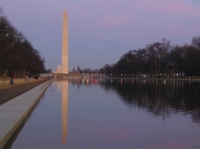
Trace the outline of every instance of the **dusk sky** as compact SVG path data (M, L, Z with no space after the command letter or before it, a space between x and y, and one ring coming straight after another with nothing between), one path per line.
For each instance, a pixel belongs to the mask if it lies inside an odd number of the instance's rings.
M40 52L41 56L45 58L45 65L47 69L55 70L57 65L61 63L62 22L64 10L66 10L68 14L68 20L69 24L68 28L69 32L69 69L80 67L81 68L100 68L106 64L112 64L117 62L121 56L130 50L136 50L154 42L161 41L163 37L172 42L172 44L180 44L191 43L192 38L200 35L200 0L83 0L31 0L1 0L0 5L4 10L4 14L17 30L23 33L32 44L34 48Z

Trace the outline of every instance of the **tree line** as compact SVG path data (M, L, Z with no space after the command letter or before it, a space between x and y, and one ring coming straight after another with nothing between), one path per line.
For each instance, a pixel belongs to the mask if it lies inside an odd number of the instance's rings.
M99 70L101 73L105 73L112 76L142 77L193 77L200 76L200 36L196 37L192 37L191 44L177 45L172 45L170 41L164 39L160 42L155 42L146 46L145 48L136 50L131 50L124 54L116 63L111 65L107 64Z
M44 71L45 70L44 63L44 59L41 57L39 52L35 49L33 47L26 37L13 26L9 21L6 16L3 15L3 10L4 9L0 8L0 74L9 74L12 70L16 75L21 76L26 74L24 73L35 74L40 73Z

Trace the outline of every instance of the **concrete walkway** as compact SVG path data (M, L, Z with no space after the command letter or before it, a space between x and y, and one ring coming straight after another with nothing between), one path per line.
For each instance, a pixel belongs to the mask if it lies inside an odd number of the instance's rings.
M7 144L14 134L29 115L38 102L41 98L45 91L52 81L53 80L50 80L46 82L24 93L1 105L0 106L0 149L3 149Z

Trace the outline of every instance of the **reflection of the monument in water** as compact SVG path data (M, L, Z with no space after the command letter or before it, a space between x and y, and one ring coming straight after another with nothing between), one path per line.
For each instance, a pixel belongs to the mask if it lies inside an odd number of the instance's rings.
M68 121L68 80L57 80L56 82L58 90L61 90L62 98L62 142L64 145L67 141L67 129L68 125L67 127Z
M65 143L66 143L67 139L67 127L68 111L68 81L63 81L62 84L62 134L63 134L62 138L62 142Z
M101 82L101 79L96 79L90 78L84 79L74 78L76 79L69 78L67 79L61 79L56 80L57 89L60 91L61 91L62 105L61 103L62 107L62 142L63 144L67 143L67 136L68 120L68 83L76 84L78 86L81 84L90 85L92 83L97 84Z
M61 91L62 103L62 142L64 145L67 141L67 135L68 119L68 83L76 84L78 86L81 84L90 85L91 83L93 84L97 84L101 82L101 79L95 79L91 78L83 79L74 78L76 79L68 78L70 79L66 79L56 80L57 89L60 91Z

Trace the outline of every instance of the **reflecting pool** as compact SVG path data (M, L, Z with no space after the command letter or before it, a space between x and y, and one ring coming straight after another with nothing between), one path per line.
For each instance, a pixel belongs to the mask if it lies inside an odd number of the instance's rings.
M51 84L17 137L11 147L13 149L20 149L24 148L33 149L200 149L200 82L155 80L97 79L91 78L89 79L80 79L56 80Z

